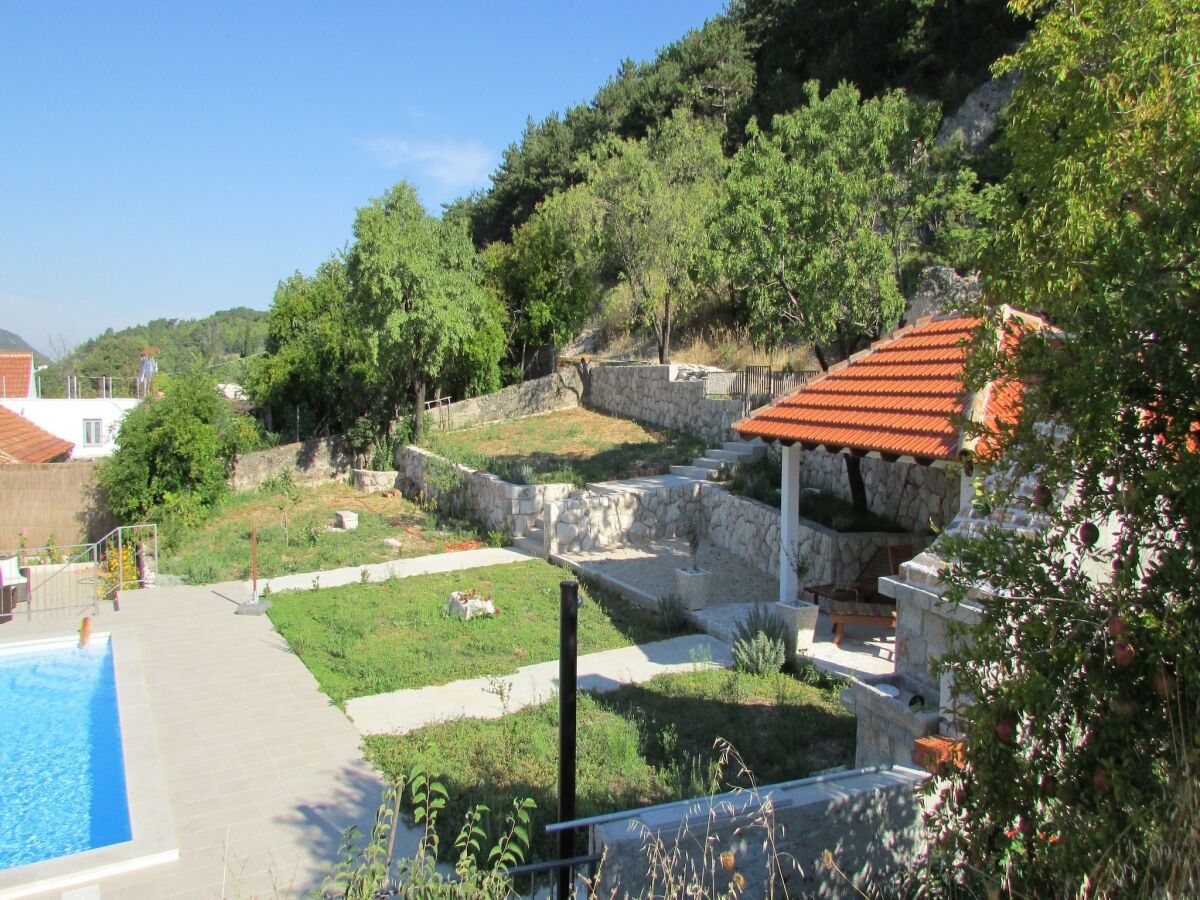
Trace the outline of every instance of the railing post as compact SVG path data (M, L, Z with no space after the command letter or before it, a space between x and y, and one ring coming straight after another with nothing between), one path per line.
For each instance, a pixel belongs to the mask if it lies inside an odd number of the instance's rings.
M562 581L560 585L559 722L559 757L558 816L560 823L575 819L577 738L576 729L577 703L577 625L579 602L577 581ZM575 856L575 835L573 829L565 829L558 834L558 852L560 860ZM570 866L559 868L557 880L559 900L569 897L573 873Z

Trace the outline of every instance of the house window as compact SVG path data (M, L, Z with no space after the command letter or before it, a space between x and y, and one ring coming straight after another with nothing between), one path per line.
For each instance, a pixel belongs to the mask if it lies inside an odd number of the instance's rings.
M102 427L102 420L98 419L83 419L84 437L83 442L85 446L101 446L104 442Z

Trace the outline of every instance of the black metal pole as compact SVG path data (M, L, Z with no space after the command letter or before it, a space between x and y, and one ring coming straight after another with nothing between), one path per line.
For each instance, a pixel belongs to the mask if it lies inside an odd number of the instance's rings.
M559 720L559 760L558 815L559 823L575 819L576 781L577 662L578 582L564 580L560 585ZM573 829L565 829L558 834L558 859L569 859L575 855L575 837ZM558 899L563 900L571 895L572 871L568 866L558 870Z

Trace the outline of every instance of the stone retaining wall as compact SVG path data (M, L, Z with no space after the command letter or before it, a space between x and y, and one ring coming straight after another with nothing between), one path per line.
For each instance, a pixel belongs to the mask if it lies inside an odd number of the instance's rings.
M370 470L357 468L352 470L353 483L355 488L366 493L379 493L394 489L398 486L399 474L396 470Z
M742 416L741 400L706 399L703 375L714 370L709 367L677 365L594 366L590 374L589 406L629 418L669 428L690 432L716 444L737 439L730 426Z
M236 491L255 489L268 479L290 470L295 484L314 487L347 478L354 461L352 453L342 436L323 437L245 454L238 458L233 474L229 480L231 488Z
M693 518L698 523L704 540L743 559L747 565L772 576L779 575L780 511L756 501L731 493L720 485L698 481L656 490L627 491L587 491L547 505L547 550L554 554L593 551L640 544L656 539L684 537ZM802 518L798 546L811 565L804 584L853 581L878 549L892 544L909 544L922 539L906 534L874 532L840 533Z
M434 416L438 427L457 428L578 407L583 396L584 384L579 372L574 366L564 366L549 375L514 385L493 393L452 403Z
M561 500L576 490L571 484L516 485L503 481L497 476L454 463L417 446L398 447L394 460L400 475L400 487L411 498L427 502L437 499L441 478L438 469L456 471L460 476L451 501L464 513L483 523L490 530L508 529L515 538L541 523L547 503Z
M938 528L944 528L956 517L960 502L960 478L957 470L864 457L861 461L861 470L870 511L893 521L906 530L915 532L928 531L931 518ZM801 453L800 486L818 489L850 501L851 496L842 455L816 450Z

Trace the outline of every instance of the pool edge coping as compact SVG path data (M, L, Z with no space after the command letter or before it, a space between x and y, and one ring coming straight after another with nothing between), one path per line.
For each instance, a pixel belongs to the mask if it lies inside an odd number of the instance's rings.
M154 718L143 666L140 643L133 634L108 631L94 633L93 639L108 638L113 658L131 840L0 871L0 900L10 900L83 885L179 859L179 847L167 794L165 774L159 756ZM71 634L59 637L4 643L1 647L28 645L32 650L64 641L68 646L78 638Z

